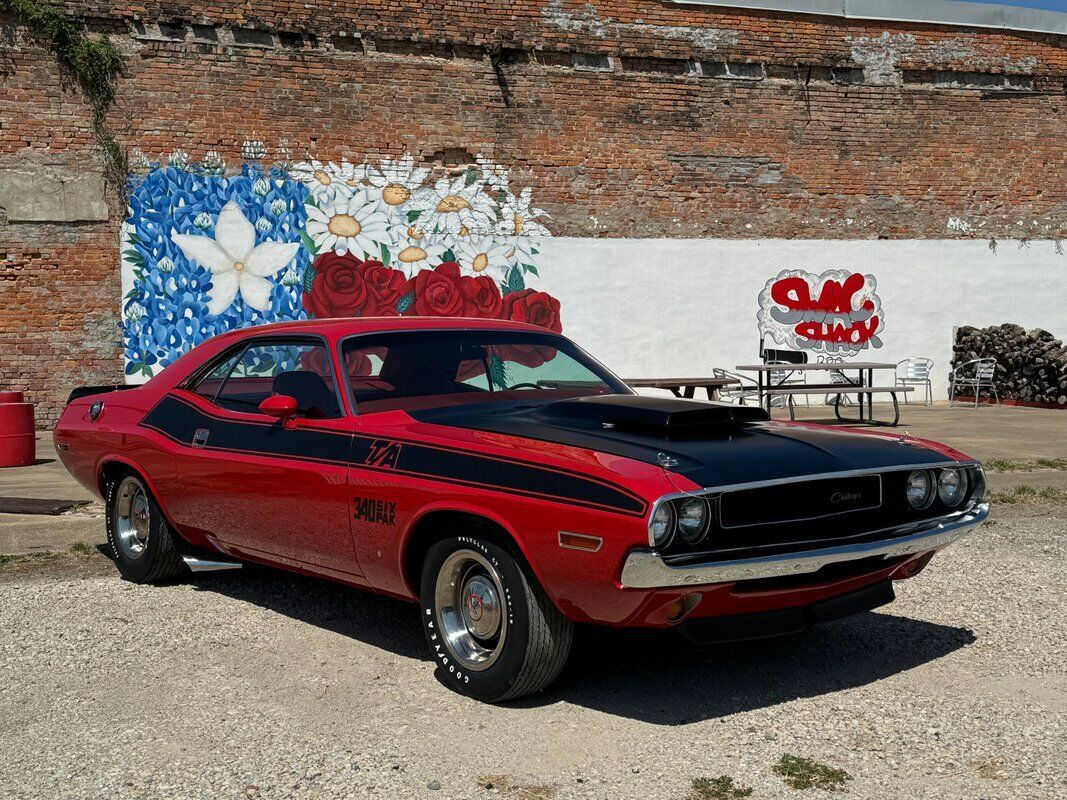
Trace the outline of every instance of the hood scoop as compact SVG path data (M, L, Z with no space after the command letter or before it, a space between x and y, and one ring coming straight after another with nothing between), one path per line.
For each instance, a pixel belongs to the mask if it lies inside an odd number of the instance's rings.
M619 430L663 436L669 438L686 438L703 436L741 425L770 420L769 416L762 408L670 398L649 397L637 395L603 395L561 400L545 404L531 415L546 423L586 427L612 427Z

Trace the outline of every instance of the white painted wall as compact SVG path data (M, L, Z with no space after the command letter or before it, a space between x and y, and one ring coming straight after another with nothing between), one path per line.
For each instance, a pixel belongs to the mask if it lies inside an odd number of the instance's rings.
M984 240L909 240L903 241L631 239L548 238L541 241L541 281L538 285L561 300L564 332L623 377L670 377L711 374L712 368L758 362L757 298L766 281L788 267L819 273L836 267L875 275L885 317L882 348L862 351L860 359L891 362L922 356L934 359L935 400L946 398L954 326L1012 323L1048 329L1059 338L1067 338L1067 256L1058 254L1053 241L1001 242L994 253ZM884 372L876 381L892 383L892 375Z

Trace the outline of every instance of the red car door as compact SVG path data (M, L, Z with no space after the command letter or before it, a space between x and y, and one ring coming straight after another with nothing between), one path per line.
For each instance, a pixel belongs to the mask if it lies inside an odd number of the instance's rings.
M181 488L169 510L178 526L205 533L236 553L336 573L338 577L362 575L352 542L347 476L354 421L346 416L333 376L326 342L317 338L251 339L244 348L224 356L187 390L174 390L165 402L181 404L173 416L185 416L184 431L178 450L177 469ZM259 403L273 393L294 396L299 414L285 423L260 412Z

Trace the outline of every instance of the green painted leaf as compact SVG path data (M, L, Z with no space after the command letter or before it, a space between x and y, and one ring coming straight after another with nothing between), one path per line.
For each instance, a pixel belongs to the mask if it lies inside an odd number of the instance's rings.
M409 224L413 223L418 220L422 212L418 210L414 210L407 213L407 220Z
M317 273L313 265L309 264L305 269L302 278L303 292L311 292L312 290L313 282L317 274Z
M135 245L141 242L140 238L135 231L129 231L127 235L127 239L129 244Z
M314 259L318 254L318 249L312 237L305 231L301 230L299 233L300 239L303 245Z
M539 273L537 269L534 265L523 265L525 270L535 276L539 277Z
M398 300L396 308L398 312L402 314L406 312L414 305L415 299L415 293L412 291Z
M493 384L502 389L507 388L507 383L508 377L506 364L496 355L492 355L490 362L490 368L489 372L490 378Z
M518 268L514 267L508 272L507 283L507 289L506 293L511 293L521 291L525 289L525 281L523 275L523 271Z
M385 243L380 243L381 256L381 260L384 265L388 267L391 262L391 255L390 251L388 247Z
M452 249L448 249L441 255L441 262L452 262L456 261L456 257Z
M305 201L305 206L310 206L317 209L319 208L318 204L313 195L309 193Z
M466 171L465 178L465 186L470 187L477 179L477 171L475 167L469 167Z
M145 258L139 251L132 249L123 250L123 256L131 263L136 266L141 267L145 267Z

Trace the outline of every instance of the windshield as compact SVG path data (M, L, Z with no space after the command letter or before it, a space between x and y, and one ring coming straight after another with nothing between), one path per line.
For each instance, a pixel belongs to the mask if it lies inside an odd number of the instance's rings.
M554 334L483 330L450 330L401 332L354 337L344 342L342 355L356 412L363 414L400 409L413 410L472 403L540 403L558 399L607 394L633 394L628 387L570 341Z

